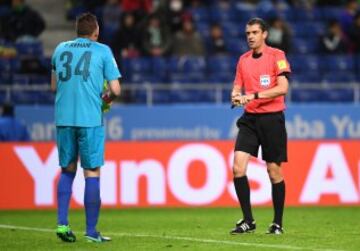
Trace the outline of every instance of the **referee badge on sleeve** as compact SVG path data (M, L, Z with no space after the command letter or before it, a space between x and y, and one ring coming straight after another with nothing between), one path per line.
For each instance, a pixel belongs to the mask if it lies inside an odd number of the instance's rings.
M270 84L270 75L260 75L260 86L264 87L268 87Z
M279 69L279 70L283 70L287 68L287 64L285 60L279 60L278 62L277 60L277 65Z

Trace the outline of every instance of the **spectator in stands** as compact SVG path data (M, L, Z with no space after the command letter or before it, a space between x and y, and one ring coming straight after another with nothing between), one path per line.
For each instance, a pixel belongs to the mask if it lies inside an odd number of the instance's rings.
M107 42L112 40L114 34L119 27L120 22L119 22L121 15L121 9L119 5L119 0L107 0L104 6L103 5L102 16L102 35L105 36L103 40Z
M0 141L29 141L30 139L29 134L26 127L15 118L14 113L14 108L11 104L5 103L2 108L2 117L0 117Z
M271 46L282 50L286 53L288 53L290 49L291 41L291 33L289 28L287 24L280 18L276 17L269 21L269 32L267 40L267 44Z
M360 52L360 12L358 12L355 16L353 23L350 29L349 35L351 40L352 45L353 43L353 48L355 52L359 54Z
M223 31L220 25L218 24L212 24L211 28L210 29L210 35L209 39L206 40L207 48L207 53L210 55L216 55L223 54L227 54L228 51L227 50L225 42L223 35Z
M357 0L348 0L345 6L345 7L344 11L340 17L340 23L343 30L348 37L349 34L351 25L352 25L354 18L358 10L358 8L359 4L358 4Z
M12 7L9 15L6 19L3 27L3 31L5 38L11 41L24 40L33 40L37 38L41 34L45 28L45 22L41 15L36 11L31 8L25 4L25 0L12 0Z
M136 57L140 55L139 34L139 30L137 29L135 16L132 12L127 12L122 15L120 23L120 28L116 33L113 40L112 47L115 57L118 62L121 57L127 58Z
M184 4L182 0L169 0L163 8L159 10L161 13L166 19L166 23L168 23L170 27L172 34L174 34L181 30L182 26L182 21L183 17L185 14Z
M189 17L185 17L182 26L182 30L178 32L175 36L175 38L173 50L174 55L179 56L203 56L204 54L204 47L203 42L199 33L195 30L193 22L191 18Z
M321 37L320 46L321 47L320 51L324 53L333 54L346 53L347 51L347 42L345 39L340 23L336 20L331 20L330 22L329 20L327 31L325 35Z
M145 27L142 33L142 48L145 55L154 56L163 56L167 55L170 51L172 43L172 36L170 31L165 22L161 18L161 17L156 14L151 14L147 19L145 23Z
M131 12L135 14L137 21L143 20L142 19L153 11L153 0L121 0L121 6L123 11L126 12Z

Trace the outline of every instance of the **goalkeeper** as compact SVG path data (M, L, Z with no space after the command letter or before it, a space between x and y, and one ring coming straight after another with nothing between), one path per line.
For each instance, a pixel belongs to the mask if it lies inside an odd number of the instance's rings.
M76 21L77 39L60 43L55 50L52 57L52 78L51 82L52 90L56 91L55 112L56 134L59 157L59 164L62 170L57 189L58 214L57 223L57 234L60 239L66 242L74 242L76 238L69 225L68 218L69 203L71 198L73 181L76 174L78 157L80 156L81 163L84 173L85 181L84 202L86 217L86 229L85 238L91 242L103 242L111 239L100 235L96 228L98 220L101 202L100 197L100 168L104 163L104 154L105 134L103 124L103 111L108 109L113 99L120 94L120 83L118 79L121 75L109 46L96 42L99 34L99 28L97 20L94 15L87 13L79 16ZM105 79L108 84L104 86Z

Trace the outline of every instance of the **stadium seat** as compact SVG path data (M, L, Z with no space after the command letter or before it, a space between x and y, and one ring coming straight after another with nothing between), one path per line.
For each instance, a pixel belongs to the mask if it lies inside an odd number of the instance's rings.
M235 71L233 72L217 72L209 73L207 78L207 82L215 84L230 84L234 81Z
M145 73L150 71L151 67L151 61L150 59L145 57L140 57L142 58L126 58L123 60L123 64L124 72L134 72Z
M11 72L12 68L11 60L6 58L0 58L0 71L3 72Z
M172 73L185 73L184 75L188 74L189 73L199 73L204 72L206 67L206 63L204 57L182 56L184 57L173 57L169 59L169 63L170 69Z
M42 99L41 92L35 91L13 91L11 94L11 101L16 104L37 104L41 103Z
M356 76L354 73L345 71L332 71L330 72L326 72L323 74L322 81L326 83L332 84L341 83L355 82L356 80Z
M232 57L228 56L212 56L214 57L209 57L207 61L207 65L208 71L212 72L233 71L235 70L237 61L237 58Z
M327 22L328 20L332 20L337 19L338 21L341 15L344 10L344 9L337 7L327 6L325 7L320 8L322 20L323 22Z
M347 89L343 88L339 89L325 89L321 88L323 89L298 89L292 90L292 101L295 102L333 102L331 103L338 102L353 102L354 98L354 93L353 89Z
M292 55L288 57L288 60L291 66L291 69L296 72L304 72L305 74L309 71L318 71L317 73L320 75L319 69L320 71L320 66L318 57L317 57L315 53L314 55Z
M309 83L320 84L322 80L322 76L320 72L316 71L300 72L298 72L294 71L290 76L290 82L305 83Z
M230 37L234 38L239 37L240 37L240 35L244 34L244 27L240 26L236 23L227 21L224 22L223 21L221 25L223 30L224 36L225 37L229 38Z
M0 85L8 85L12 84L12 74L7 72L1 72L0 75Z
M298 39L294 39L293 51L296 53L303 54L310 54L315 53L318 47L318 42L317 38L313 39L308 38L306 39L302 39L296 38Z
M317 37L321 35L325 32L325 28L323 23L319 22L308 22L298 21L300 22L295 22L291 24L291 29L295 38L299 38L306 37L304 38L311 37Z
M26 85L30 84L30 79L29 75L23 74L14 74L12 77L12 83L16 85Z
M234 38L230 38L232 39L226 39L226 43L228 51L234 55L239 55L239 56L249 50L248 47L246 40L242 39Z
M210 17L208 8L198 7L200 8L191 8L189 11L193 19L196 23L201 22L205 23L209 22Z
M30 84L35 85L50 85L51 79L51 77L50 76L38 75L35 74L30 76Z
M216 5L210 8L210 18L212 22L217 22L230 21L234 21L237 19L238 15L237 15L238 13L232 8L225 10Z
M199 33L204 41L207 41L205 40L209 39L210 33L210 27L209 23L205 22L207 23L201 22L197 22L195 23L196 27L196 28Z
M206 82L206 78L204 72L194 72L190 73L172 73L169 78L170 83L176 84L177 83L191 84L196 83L204 83Z
M43 46L41 42L39 41L35 41L31 42L20 42L15 44L17 50L19 54L23 56L32 55L39 56L43 55Z
M320 61L321 68L325 71L344 71L353 72L355 68L355 58L351 56L331 55L327 56L323 56L319 57Z
M167 83L169 79L168 60L167 58L159 57L153 57L151 61L151 71L152 73L158 81L156 82L163 83Z

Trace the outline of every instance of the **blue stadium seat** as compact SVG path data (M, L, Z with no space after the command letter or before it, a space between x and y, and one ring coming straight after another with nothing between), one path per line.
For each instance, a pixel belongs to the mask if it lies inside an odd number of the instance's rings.
M169 90L157 90L155 91L154 91L152 95L153 95L153 103L157 104L170 103L172 102L171 97L171 91Z
M195 25L197 30L201 36L204 41L205 39L205 41L209 38L210 34L210 27L208 22L196 22Z
M31 75L30 78L30 84L41 85L50 85L51 79L51 77L50 76L38 75L34 74L36 75Z
M345 71L332 71L330 72L325 72L322 77L322 81L326 83L332 84L333 83L342 83L355 82L356 80L356 76L354 73Z
M239 37L243 34L244 34L244 27L239 26L237 23L233 22L225 21L224 23L223 21L221 25L223 30L224 36L225 37L232 37L234 38Z
M293 51L296 53L303 54L310 54L315 53L318 47L318 42L316 38L314 39L306 38L308 39L302 39L296 38L298 39L294 39Z
M322 8L319 8L315 6L316 7L310 8L312 9L296 8L289 8L292 9L292 13L298 22L299 21L307 22L318 21L322 21L323 17L322 16L323 11ZM285 20L289 20L291 19L287 19Z
M350 88L348 89L342 88L340 89L331 89L325 90L326 94L324 95L326 98L327 99L323 101L334 102L342 102L340 103L349 102L353 102L354 100L354 90Z
M157 83L161 82L160 79L157 79L156 76L151 73L147 73L135 72L130 75L129 80L132 83L142 84L143 83L149 83L149 84L153 83Z
M205 72L195 72L189 73L189 72L187 73L173 73L171 74L169 79L170 83L189 83L187 84L196 83L205 83L206 81L206 77L204 73Z
M151 71L153 76L154 74L155 79L158 79L158 82L163 83L164 83L168 82L169 78L169 72L168 67L169 69L168 63L169 63L167 58L159 57L153 57L151 61Z
M11 72L12 68L11 60L9 59L4 58L0 58L0 71L3 72Z
M39 104L54 104L55 98L55 93L54 93L51 91L40 91L42 92L38 92L37 95L39 96L39 100L36 102Z
M230 84L234 81L235 75L235 71L233 72L219 72L209 73L207 77L207 82L217 84Z
M1 102L8 101L7 99L6 101L7 96L6 92L2 90L0 90L0 98Z
M11 101L16 104L38 104L42 102L42 99L41 92L37 91L13 91L11 94Z
M140 58L124 58L121 62L121 67L124 77L124 81L129 81L131 82L136 81L136 83L147 82L150 77L151 73L151 62L150 58L142 57Z
M208 58L207 63L208 71L213 72L233 72L231 71L235 72L237 62L237 58L236 57L226 56L214 56Z
M291 24L291 27L293 34L295 38L308 37L317 37L321 35L325 32L325 25L321 22L307 22L299 21Z
M249 50L246 40L242 39L234 38L230 38L232 39L227 39L226 42L227 47L228 51L234 55L240 55L244 53Z
M31 42L20 42L15 44L17 50L20 55L33 55L38 57L42 55L43 55L43 46L41 42L39 41L35 41Z
M5 72L1 72L0 75L0 85L8 85L12 84L12 74L10 73Z
M186 73L184 74L193 73L200 73L204 72L206 67L206 63L204 57L203 57L183 56L185 57L173 57L169 59L169 63L170 69L172 73Z
M213 103L215 100L215 93L214 91L206 90L173 90L171 94L171 100L172 102L183 103L204 103L209 102Z
M319 57L320 61L321 68L325 71L347 71L351 72L354 71L355 67L355 58L351 56L331 55L327 56L323 56Z
M353 102L354 98L354 93L353 89L350 89L342 88L340 89L298 89L292 90L292 101L295 102L342 102L340 103L347 102Z
M13 84L20 85L26 85L30 84L30 79L29 75L21 74L13 74L12 79Z
M327 6L328 7L324 7L320 8L321 14L321 15L323 22L327 22L325 21L330 20L336 19L339 20L339 19L341 15L344 10L343 8Z
M291 68L294 72L304 71L305 73L309 71L318 71L319 75L320 73L320 66L318 57L317 57L315 53L314 55L290 55L288 58Z
M290 82L307 83L309 83L320 84L322 80L322 76L320 72L318 71L299 72L294 71L290 76Z
M237 14L239 14L232 8L227 9L229 10L224 10L215 5L210 8L210 13L211 21L214 22L233 21L235 21L236 20L238 16Z
M196 23L201 22L209 22L210 18L209 12L208 8L200 7L198 8L192 8L188 11L190 12L193 19Z

